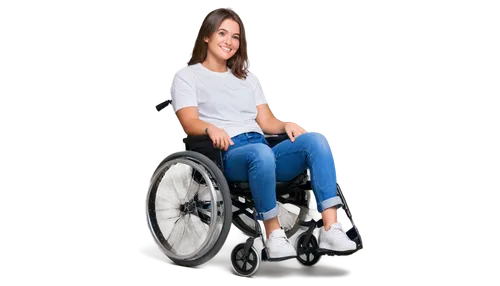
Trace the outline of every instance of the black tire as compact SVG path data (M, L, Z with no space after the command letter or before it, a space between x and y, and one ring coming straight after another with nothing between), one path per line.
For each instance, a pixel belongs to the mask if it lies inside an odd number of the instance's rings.
M245 258L244 251L245 243L240 243L235 247L231 253L231 262L233 270L239 275L246 277L253 275L257 271L260 264L260 259L256 250L252 245L249 252Z
M311 235L309 242L306 246L304 243L305 238L307 233L303 233L298 237L296 249L297 249L297 260L302 264L306 266L311 266L317 263L321 259L321 255L317 253L318 247L317 238L313 235Z
M189 267L194 266L200 266L214 259L219 255L231 232L232 222L232 208L231 197L229 191L229 187L223 173L215 163L203 154L192 151L182 150L184 151L178 151L171 153L161 160L159 164L155 168L155 170L159 170L162 165L172 160L181 158L190 160L205 167L216 182L223 198L224 207L223 205L224 212L223 225L218 236L219 236L216 242L210 250L201 257L194 260L177 260L169 258L175 263L181 266ZM152 178L156 171L153 171ZM152 181L149 188L153 185Z

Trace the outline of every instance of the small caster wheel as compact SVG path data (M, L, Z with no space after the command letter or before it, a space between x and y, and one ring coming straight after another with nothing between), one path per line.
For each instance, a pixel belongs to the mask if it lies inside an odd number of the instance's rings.
M233 270L239 275L246 277L253 275L258 269L260 262L260 260L256 250L252 245L247 256L244 256L244 251L245 243L240 243L232 250L231 255L231 261Z
M297 260L302 264L306 266L311 266L317 263L321 259L321 255L317 253L318 247L317 240L314 235L311 235L310 240L306 246L304 242L306 236L305 232L298 237L297 242L297 247L296 247L298 255L297 256Z

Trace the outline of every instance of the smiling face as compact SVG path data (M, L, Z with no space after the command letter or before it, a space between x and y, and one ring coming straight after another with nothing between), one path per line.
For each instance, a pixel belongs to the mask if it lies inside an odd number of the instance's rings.
M198 32L188 65L200 64L211 71L222 73L230 70L233 75L240 79L245 79L248 74L248 61L246 31L243 23L239 16L232 10L228 8L220 8L209 13L205 18Z
M207 58L214 58L216 62L222 61L226 61L232 57L237 51L239 47L240 43L240 28L237 22L231 19L225 19L221 24L216 32L212 34L210 38L205 37L204 40L208 45Z

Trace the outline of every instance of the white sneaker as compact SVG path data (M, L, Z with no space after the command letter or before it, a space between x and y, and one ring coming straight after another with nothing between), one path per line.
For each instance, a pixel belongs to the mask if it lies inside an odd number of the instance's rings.
M348 252L356 250L356 244L354 241L350 240L343 230L340 221L335 224L331 224L329 231L325 231L324 227L320 227L319 242L319 249L330 251L343 252Z
M269 237L266 241L266 246L269 257L272 260L282 260L290 258L295 258L297 254L296 255L296 251L289 241L283 229L279 229L272 231Z

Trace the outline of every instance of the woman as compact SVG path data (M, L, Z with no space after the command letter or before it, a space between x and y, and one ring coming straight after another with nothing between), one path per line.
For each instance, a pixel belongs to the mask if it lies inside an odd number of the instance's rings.
M251 191L257 213L257 218L263 222L267 236L266 245L270 258L286 259L296 257L296 253L279 224L275 189L276 181L288 181L310 168L312 186L317 202L318 211L322 214L324 226L320 231L318 248L338 252L347 252L356 249L355 243L348 238L337 219L337 209L343 205L336 193L336 178L334 162L330 148L324 136L318 133L308 132L294 122L283 122L275 118L268 105L257 77L247 70L247 52L244 26L238 15L230 9L217 9L208 14L201 27L188 66L178 71L174 77L171 89L172 103L177 116L186 134L191 135L208 135L216 148L223 150L224 174L228 181L249 181ZM286 132L290 138L271 148L262 134L280 134Z

